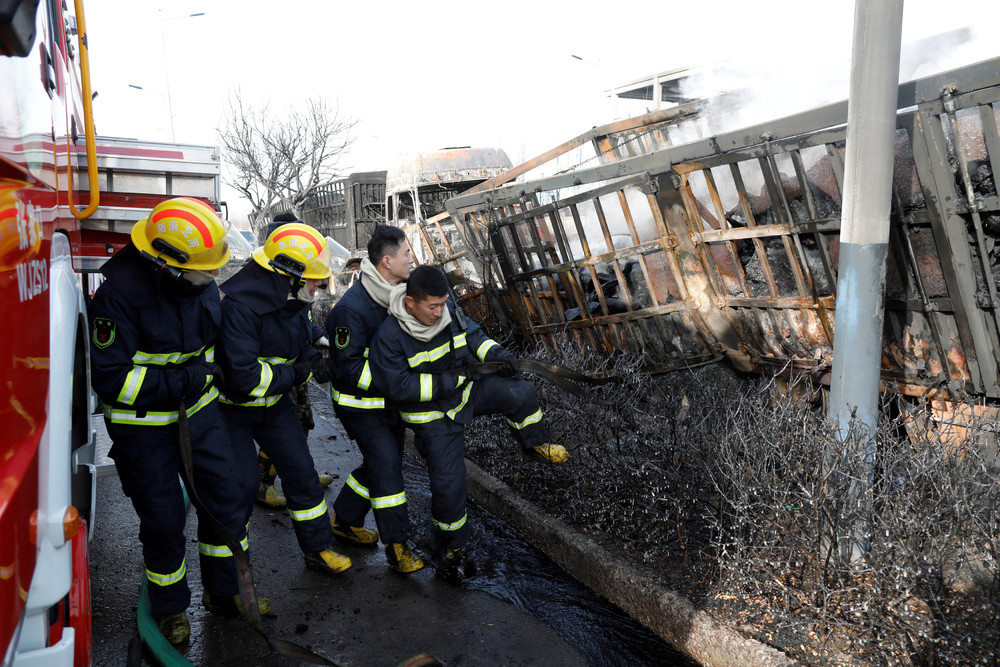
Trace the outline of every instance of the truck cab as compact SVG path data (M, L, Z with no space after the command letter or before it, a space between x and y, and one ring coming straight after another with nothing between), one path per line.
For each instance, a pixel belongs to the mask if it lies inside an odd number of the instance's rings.
M401 155L386 173L386 222L405 229L416 262L438 264L453 254L454 244L461 243L456 228L448 224L444 201L512 168L512 164L505 152L497 148L451 147L429 152ZM441 233L426 230L427 225L443 225L449 227Z

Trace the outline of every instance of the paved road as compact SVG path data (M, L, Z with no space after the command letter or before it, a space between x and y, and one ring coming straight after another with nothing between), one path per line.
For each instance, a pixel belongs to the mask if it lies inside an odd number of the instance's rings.
M469 517L476 524L474 553L481 564L478 575L459 585L437 579L432 566L406 578L388 569L382 550L349 545L338 547L355 562L351 570L336 578L305 569L286 513L256 509L251 527L251 549L258 592L271 598L274 609L264 620L272 635L307 646L334 660L351 665L391 666L424 651L451 665L583 665L690 664L660 640L573 580L504 524L472 506ZM99 478L95 533L91 548L95 666L127 665L129 643L135 636L135 604L143 570L135 515L115 475ZM193 664L206 666L247 665L288 665L297 663L274 654L244 621L207 614L200 606L193 510L189 522L188 570L194 597L191 611L193 638L182 654ZM326 498L330 506L347 474L361 460L318 387L311 387L317 424L309 439L318 470L337 477ZM426 476L419 462L406 461L407 495L419 547L428 543L429 503ZM106 440L98 451L107 451Z

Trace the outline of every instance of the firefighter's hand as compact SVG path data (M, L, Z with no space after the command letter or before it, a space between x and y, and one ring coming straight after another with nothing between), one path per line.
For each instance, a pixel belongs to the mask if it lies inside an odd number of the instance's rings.
M211 367L211 372L214 386L221 391L225 392L226 384L224 373L221 367L217 364L213 364Z
M434 398L447 398L455 395L457 389L455 376L448 372L443 372L438 375L440 384Z
M321 354L317 354L310 359L311 370L313 377L318 383L323 384L331 380L331 374L327 366L326 361Z
M307 360L302 360L296 362L292 367L294 372L293 379L293 385L296 386L303 384L307 381L312 370L310 362Z
M324 335L317 339L313 344L317 348L329 348L329 339Z
M200 396L208 385L212 377L213 373L211 366L204 362L198 361L189 363L182 368L183 382L183 389L182 398L186 404L190 404Z
M497 369L497 375L501 377L510 378L515 378L519 377L518 359L512 355L499 361L499 365Z
M465 376L469 381L475 381L480 379L481 375L476 369L477 363L474 361L467 358L463 360L463 361L459 371L461 375Z

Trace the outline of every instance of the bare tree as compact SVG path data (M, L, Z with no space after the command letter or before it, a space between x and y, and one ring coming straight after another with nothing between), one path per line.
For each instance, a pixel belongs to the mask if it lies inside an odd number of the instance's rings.
M309 98L301 107L292 107L282 115L271 115L268 102L257 107L247 104L237 89L231 96L224 125L219 131L225 151L225 157L234 169L234 174L226 179L227 183L243 195L253 207L250 217L251 228L256 232L270 221L272 210L289 208L299 215L303 202L319 188L334 181L338 175L337 166L340 158L353 142L352 130L357 120L341 118L338 108L319 98Z

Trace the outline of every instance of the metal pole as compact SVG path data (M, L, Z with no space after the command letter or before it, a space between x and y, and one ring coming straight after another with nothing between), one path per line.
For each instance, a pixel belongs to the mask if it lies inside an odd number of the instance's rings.
M167 18L163 18L162 13L162 9L158 9L161 34L161 51L163 56L165 80L167 93L168 111L170 118L171 138L172 142L176 143L176 139L174 121L174 114L172 108L172 96L170 82L168 59L165 40L165 31L164 24L165 22L179 19L204 16L204 12L191 13L187 15Z
M174 116L172 108L172 97L170 87L169 69L165 41L164 19L162 17L162 10L158 10L161 15L160 19L161 41L161 52L163 57L165 81L167 94L168 108L171 132L171 138L172 142L176 143L176 138L174 128Z
M853 479L850 505L841 511L855 511L861 493L871 491L870 468L873 461L877 420L886 265L888 246L903 0L856 0L850 86L835 331L829 415L845 448L843 452L830 452L832 465L845 465L835 457L842 453L850 458L864 452L868 480ZM841 536L840 547L848 547L855 556L868 540L859 539L857 515L844 522L856 537L848 544Z

